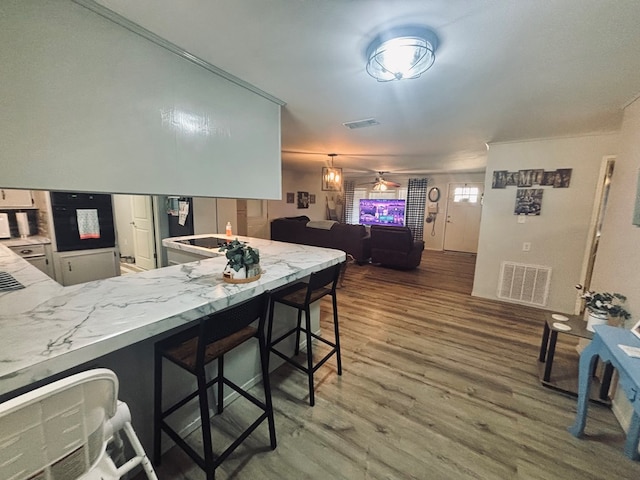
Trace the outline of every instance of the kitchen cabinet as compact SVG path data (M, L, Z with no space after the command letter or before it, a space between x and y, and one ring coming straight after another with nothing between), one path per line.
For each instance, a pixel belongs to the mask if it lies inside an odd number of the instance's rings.
M34 266L42 271L50 277L55 279L54 271L51 247L49 244L28 244L26 245L9 246L10 250L19 255Z
M103 249L63 252L54 252L56 276L56 280L63 285L66 286L118 276L120 272L118 257L115 249L111 248L107 249Z
M209 257L171 248L167 248L167 258L169 265L175 265L193 262L202 260L206 259L211 257Z
M0 189L0 208L18 208L33 207L32 191L28 190Z

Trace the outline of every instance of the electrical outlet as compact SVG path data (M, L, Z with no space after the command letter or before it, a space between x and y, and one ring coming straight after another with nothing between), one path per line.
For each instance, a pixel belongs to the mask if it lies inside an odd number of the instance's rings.
M517 223L524 224L527 216L520 214L517 219Z
M529 252L531 248L531 243L529 242L524 242L522 247L522 251L527 252Z

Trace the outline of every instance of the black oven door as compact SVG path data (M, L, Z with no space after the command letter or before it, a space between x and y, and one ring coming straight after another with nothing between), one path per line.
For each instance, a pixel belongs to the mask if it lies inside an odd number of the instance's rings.
M115 246L115 234L111 194L100 194L65 192L51 192L51 198L52 214L54 226L56 245L58 251L68 251L105 248L111 248Z

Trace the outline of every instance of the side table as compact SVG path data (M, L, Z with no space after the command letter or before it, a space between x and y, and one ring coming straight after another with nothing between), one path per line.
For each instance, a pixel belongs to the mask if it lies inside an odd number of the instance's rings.
M579 391L575 424L568 429L570 433L577 437L582 436L585 427L588 407L587 394L590 388L592 368L598 358L616 368L619 375L619 384L633 407L633 412L624 449L626 455L632 459L638 459L638 447L640 435L640 359L629 357L618 345L626 345L634 347L640 347L640 339L634 336L631 331L625 329L603 325L594 326L595 334L593 339L580 356Z
M539 377L542 385L549 388L574 396L578 396L578 361L570 365L560 365L556 367L557 373L552 375L557 339L559 333L579 338L592 339L594 334L586 329L586 323L581 316L562 314L569 319L565 321L559 321L553 318L551 312L545 312L545 321L539 355ZM611 364L605 364L601 385L595 374L597 364L594 364L591 374L592 378L589 399L597 403L610 406L610 400L608 395L613 371ZM555 323L568 326L570 330L562 330L554 326Z

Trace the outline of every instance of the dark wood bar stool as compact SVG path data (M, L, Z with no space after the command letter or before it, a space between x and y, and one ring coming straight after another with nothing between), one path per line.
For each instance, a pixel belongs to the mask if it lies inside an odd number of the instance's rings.
M161 459L161 432L163 431L195 461L206 473L208 480L215 479L215 470L233 450L237 447L266 419L268 423L271 449L276 449L276 436L267 363L268 353L264 331L269 294L265 293L246 302L202 318L197 326L156 343L155 348L154 427L154 462L159 466ZM213 448L207 391L217 383L217 414L223 414L223 390L225 384L264 411L229 447L219 454L214 454ZM224 354L247 341L256 337L259 347L265 401L263 402L228 379L224 375ZM166 409L162 410L162 369L163 359L169 360L197 378L197 390ZM204 456L201 455L182 438L165 420L169 416L197 397L199 400ZM206 378L205 367L216 359L218 363L217 376L208 382ZM250 324L258 320L257 328Z
M338 264L319 271L312 273L308 283L302 282L297 283L272 293L267 335L269 350L297 368L307 374L309 387L309 402L312 407L315 403L314 390L314 374L331 356L336 355L338 376L342 374L336 289L342 265ZM310 304L329 294L332 298L335 342L326 339L312 332L311 328L310 309ZM277 302L298 309L297 326L272 341L274 307ZM299 354L300 335L303 331L306 336L306 365L303 365L274 347L295 333L295 355ZM312 347L312 339L318 340L331 347L330 351L314 365ZM302 313L306 316L304 327L302 325Z

